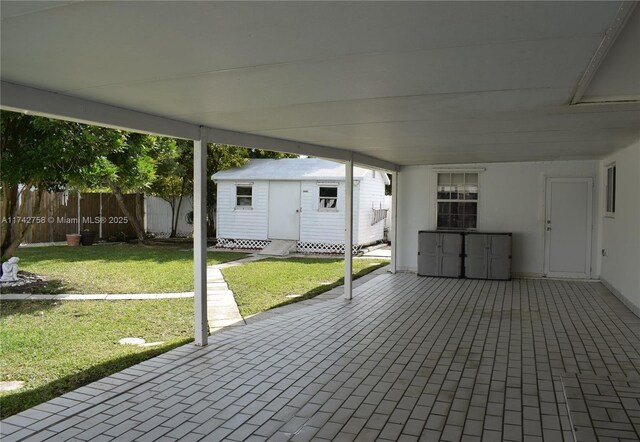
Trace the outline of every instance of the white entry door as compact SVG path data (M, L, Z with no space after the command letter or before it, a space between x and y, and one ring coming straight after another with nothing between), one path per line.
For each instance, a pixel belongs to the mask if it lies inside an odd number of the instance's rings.
M591 274L592 209L592 178L547 178L546 191L545 250L546 254L545 265L545 275L551 277L589 278Z
M269 189L269 239L295 240L299 240L300 236L300 182L275 181L271 181Z

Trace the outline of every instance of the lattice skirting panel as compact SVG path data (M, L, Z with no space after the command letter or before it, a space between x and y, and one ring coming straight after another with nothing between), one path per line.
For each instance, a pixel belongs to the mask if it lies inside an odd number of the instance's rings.
M239 249L256 250L260 250L267 246L271 241L267 240L238 239L228 239L222 238L217 240L217 246L222 248Z
M170 238L170 232L146 232L149 238L167 239ZM191 238L192 236L191 234L179 233L176 236L176 238Z
M312 242L297 242L297 250L299 253L316 254L344 254L345 247L344 244L310 243ZM361 247L360 245L354 245L352 248L352 254L356 254L360 251Z
M344 254L344 244L317 243L313 242L297 242L297 252L307 254L334 254L339 255ZM267 246L271 241L267 240L237 239L221 238L217 240L217 247L233 249L260 250ZM351 252L355 255L361 250L362 246L360 245L354 245Z

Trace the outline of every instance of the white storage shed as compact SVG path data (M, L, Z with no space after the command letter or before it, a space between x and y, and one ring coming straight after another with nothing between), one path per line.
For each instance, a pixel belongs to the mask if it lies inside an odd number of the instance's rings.
M217 233L218 245L223 247L261 249L274 240L297 241L297 251L305 253L343 253L345 237L345 164L317 158L293 158L289 159L256 159L241 167L218 172L211 177L217 184ZM354 171L354 223L353 234L354 252L363 246L379 242L383 239L386 214L385 201L385 185L390 183L387 173L356 167Z

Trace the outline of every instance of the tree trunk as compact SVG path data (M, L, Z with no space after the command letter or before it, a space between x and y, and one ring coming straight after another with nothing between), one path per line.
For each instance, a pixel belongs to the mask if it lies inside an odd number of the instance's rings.
M32 213L24 213L28 210L33 195L29 188L33 187L29 184L26 184L22 192L18 192L17 186L9 187L8 198L6 196L3 202L7 204L6 212L9 216L6 229L3 229L3 235L0 253L3 261L12 257L26 236L33 229L33 223L17 222L18 218L33 217L37 217L40 215L42 198L44 192L42 188L38 187L35 194L36 197ZM18 208L18 201L24 192L25 197Z
M146 235L143 228L140 223L136 217L132 215L128 208L126 207L123 194L119 186L112 182L108 184L114 195L119 206L123 213L127 218L134 229L135 230L137 239L142 242L146 242Z
M17 201L19 197L18 192L18 186L12 186L7 183L3 183L2 188L3 206L2 204L3 211L2 215L1 232L2 236L0 244L1 259L4 261L12 256L7 253L13 241L14 231L14 220L17 215L18 205Z
M172 199L171 205L172 211L172 218L171 233L170 237L175 238L177 235L177 228L179 220L181 207L184 195L186 183L186 179L184 177L182 178L180 194L177 207L177 210L174 210L175 202L175 195Z
M182 194L178 200L177 211L176 209L175 214L176 215L172 214L172 226L171 237L176 237L177 235L177 228L179 220L181 207L183 198Z
M175 236L175 232L173 226L174 226L175 212L175 200L176 199L172 198L170 200L166 199L170 206L171 211L170 232L169 238L174 238Z
M143 210L144 202L144 198L143 194L139 193L135 193L135 206L136 218L144 233L145 238L146 240L146 233L144 230L144 215Z
M215 223L216 219L216 209L213 207L209 206L208 208L207 206L207 233L208 237L216 237L216 227Z

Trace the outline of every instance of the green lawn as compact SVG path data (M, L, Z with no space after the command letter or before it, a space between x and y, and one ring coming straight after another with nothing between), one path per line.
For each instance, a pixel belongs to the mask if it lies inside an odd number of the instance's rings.
M193 298L145 301L2 301L0 316L0 381L16 380L25 381L25 386L17 391L0 393L0 416L4 418L130 366L192 340L193 334ZM148 342L164 341L162 345L155 347L122 346L117 342L123 337L142 337Z
M0 393L0 418L4 418L193 340L193 298L182 299L114 301L1 301L0 309L0 381L26 381L24 388L11 392ZM176 246L150 246L110 245L78 248L64 247L25 248L19 250L21 269L49 277L48 292L95 293L178 292L193 290L192 252ZM268 259L223 269L225 278L235 293L242 314L246 316L278 306L310 298L342 283L343 259L292 258L288 259ZM389 262L388 260L354 259L354 273L359 277ZM155 347L120 346L117 341L125 337L140 337L149 342L163 341L162 345ZM214 252L207 255L210 264L240 259L246 254ZM287 298L292 294L303 295L295 298Z
M344 264L343 259L311 258L292 258L288 259L267 259L234 267L230 267L222 270L225 280L234 294L242 315L247 316L279 306L311 298L334 287L343 284ZM390 262L386 259L353 259L353 266L354 278L362 276ZM286 295L303 295L299 297L291 298Z
M16 254L20 259L20 269L49 277L45 286L27 290L32 293L152 293L185 292L193 291L193 253L187 246L143 246L124 244L115 245L97 245L89 247L69 247L65 246L20 248ZM217 264L243 258L247 254L230 252L208 252L208 264Z

